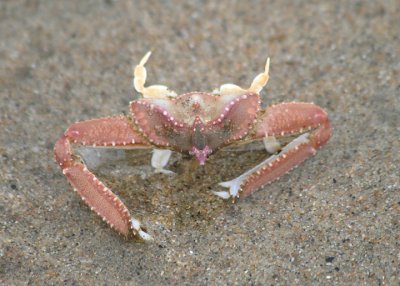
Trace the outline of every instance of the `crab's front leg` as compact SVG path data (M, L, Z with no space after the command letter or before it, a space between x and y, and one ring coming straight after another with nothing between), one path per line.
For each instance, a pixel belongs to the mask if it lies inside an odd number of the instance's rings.
M114 229L125 236L129 236L131 234L138 235L143 239L148 240L152 238L141 227L139 221L131 217L129 211L122 201L108 188L100 181L96 177L93 173L89 171L81 159L73 153L72 144L77 144L96 147L135 148L152 148L132 127L132 122L127 117L113 117L111 118L101 118L72 124L55 144L55 158L70 183L86 204Z
M138 92L142 94L144 98L159 98L174 97L178 95L173 91L169 90L167 86L161 85L154 85L146 87L145 86L146 81L147 77L147 73L145 65L151 55L151 52L148 52L141 60L139 64L134 68L133 72L134 76L133 83L134 87Z
M238 177L230 181L220 183L220 185L229 189L229 191L213 192L217 195L223 198L245 197L269 183L277 179L298 165L311 156L316 154L317 150L328 141L331 135L331 125L326 113L324 110L312 103L283 103L266 108L265 113L260 117L256 127L254 139L272 138L276 138L288 136L292 137L296 135L295 139L285 146L279 153L268 158L250 170Z
M269 73L270 59L268 58L265 65L264 70L264 71L256 76L248 89L245 89L237 85L229 83L221 85L219 89L215 89L213 92L214 94L223 96L226 95L238 95L243 94L247 92L250 92L259 94L263 88L267 83L269 79Z

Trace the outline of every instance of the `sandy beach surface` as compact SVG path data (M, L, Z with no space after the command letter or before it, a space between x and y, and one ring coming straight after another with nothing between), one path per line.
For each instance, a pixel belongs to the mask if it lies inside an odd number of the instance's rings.
M400 285L400 5L398 1L96 1L15 1L0 2L0 285ZM164 84L179 93L191 91L210 91L229 81L246 87L263 68L266 58L271 57L270 81L262 93L263 106L286 101L313 102L327 109L334 128L332 139L315 156L279 180L235 204L218 199L210 191L219 190L218 183L235 177L268 155L263 150L218 152L202 167L193 167L191 161L175 153L168 167L178 174L173 176L155 174L150 166L151 151L120 151L80 149L91 170L119 196L155 239L151 244L124 239L112 230L86 206L72 189L53 158L53 145L71 123L93 118L129 113L128 103L140 96L132 89L132 68L149 49L154 52L147 65L149 84Z

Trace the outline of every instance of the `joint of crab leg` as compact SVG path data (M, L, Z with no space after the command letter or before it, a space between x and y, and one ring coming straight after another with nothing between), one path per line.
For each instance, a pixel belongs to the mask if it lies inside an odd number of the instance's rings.
M269 72L270 58L268 58L266 62L265 68L264 72L256 76L248 90L252 92L259 93L260 93L263 88L267 83L269 79Z
M238 95L243 94L247 91L246 90L237 85L228 83L229 84L224 84L220 86L220 88L213 91L213 94L224 96L222 95Z
M234 197L239 197L239 192L241 192L243 186L245 187L247 181L249 177L254 176L252 175L258 176L263 169L267 166L272 166L273 162L281 160L279 157L286 158L288 152L292 150L297 148L301 145L309 142L309 133L304 133L285 146L278 155L273 155L268 158L257 165L236 178L230 181L222 182L218 184L221 186L227 188L229 188L229 192L212 192L216 195L222 198L227 199L231 197L236 198Z
M133 72L134 76L133 84L135 89L139 92L143 92L144 88L145 89L144 85L147 77L147 72L145 67L144 66L148 60L151 54L151 51L150 51L141 59L140 64L135 67Z
M151 237L142 229L137 221L132 219L129 211L120 198L102 183L86 166L78 154L74 154L71 144L88 144L96 146L103 146L125 147L128 143L139 148L150 148L150 145L140 137L140 134L133 129L129 118L123 117L112 117L108 118L100 118L82 122L78 122L71 125L55 144L54 150L55 158L74 190L89 207L94 212L102 218L108 225L119 233L127 237L133 234L137 235L146 240Z

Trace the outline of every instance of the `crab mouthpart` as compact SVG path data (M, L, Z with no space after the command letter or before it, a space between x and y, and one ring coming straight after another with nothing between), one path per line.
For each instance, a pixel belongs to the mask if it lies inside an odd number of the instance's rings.
M196 159L198 160L200 165L204 165L208 155L212 153L212 151L207 145L201 150L200 150L193 146L190 152L188 153L191 155L195 155Z

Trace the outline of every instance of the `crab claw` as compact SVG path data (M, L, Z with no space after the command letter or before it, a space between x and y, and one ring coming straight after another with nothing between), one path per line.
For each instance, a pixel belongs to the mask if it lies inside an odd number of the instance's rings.
M233 179L234 180L219 183L220 186L227 188L229 188L229 191L222 191L218 192L214 191L212 193L224 199L228 199L232 197L233 198L237 197L239 192L241 183L242 183L243 179L242 177L237 177L239 178Z
M145 241L152 241L153 239L153 237L144 231L141 227L141 225L139 221L135 219L131 219L131 227L140 237L142 239Z

